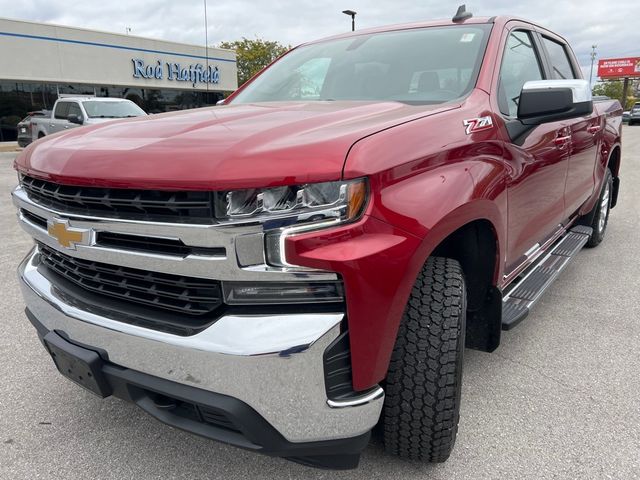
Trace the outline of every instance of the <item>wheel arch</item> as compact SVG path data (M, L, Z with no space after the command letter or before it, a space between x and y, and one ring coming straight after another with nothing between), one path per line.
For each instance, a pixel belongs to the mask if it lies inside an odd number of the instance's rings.
M469 222L459 227L442 240L432 251L429 256L437 256L451 258L459 262L464 273L467 292L467 304L466 347L491 352L499 346L501 330L502 296L497 284L497 280L500 274L500 251L499 238L494 225L487 218L480 218Z

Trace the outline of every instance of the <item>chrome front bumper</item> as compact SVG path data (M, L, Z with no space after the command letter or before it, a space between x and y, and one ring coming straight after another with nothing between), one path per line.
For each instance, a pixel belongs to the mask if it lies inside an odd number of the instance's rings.
M38 252L36 247L19 266L19 274L22 291L28 308L48 330L62 331L73 341L107 351L110 361L117 365L182 384L234 397L251 406L290 442L310 442L353 437L369 431L378 421L384 398L383 390L379 388L358 399L342 403L328 401L324 384L323 352L339 334L343 313L269 315L257 316L224 316L198 335L183 337L135 326L118 321L116 313L108 315L78 301L71 302L60 294L52 283L37 270Z

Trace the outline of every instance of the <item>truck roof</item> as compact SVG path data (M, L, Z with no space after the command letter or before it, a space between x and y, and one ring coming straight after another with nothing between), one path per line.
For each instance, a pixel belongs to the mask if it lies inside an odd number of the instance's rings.
M105 97L87 96L78 95L76 96L60 96L57 101L71 101L92 102L96 101L103 102L114 102L131 101L123 98Z
M528 20L513 16L495 16L491 17L473 17L464 21L458 22L453 22L452 19L443 19L415 22L387 25L358 30L354 32L348 32L341 34L326 37L312 41L303 43L302 45L307 45L335 39L345 38L368 34L428 27L463 25L494 24L498 26L502 26L511 21L516 21L528 23L546 31L547 29Z

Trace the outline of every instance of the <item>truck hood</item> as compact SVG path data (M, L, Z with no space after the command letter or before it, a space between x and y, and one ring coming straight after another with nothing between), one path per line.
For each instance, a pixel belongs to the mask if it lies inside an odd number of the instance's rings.
M405 122L454 108L459 104L412 106L395 102L292 102L220 106L135 118L79 128L35 142L16 159L16 168L24 173L60 183L129 188L211 190L273 186L340 179L347 154L353 144L364 137Z

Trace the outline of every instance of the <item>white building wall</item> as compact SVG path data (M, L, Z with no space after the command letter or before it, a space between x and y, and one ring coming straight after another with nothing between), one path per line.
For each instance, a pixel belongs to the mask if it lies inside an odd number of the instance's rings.
M237 72L235 51L211 48L206 52L204 47L131 36L37 23L12 20L0 18L0 79L40 82L130 86L142 88L165 88L204 91L234 91L237 87ZM218 83L205 82L205 71L214 72L208 76L218 77ZM180 76L189 80L178 80L174 74L178 70L174 64L179 64ZM149 65L153 67L152 78L145 78ZM136 70L135 60L143 68Z

